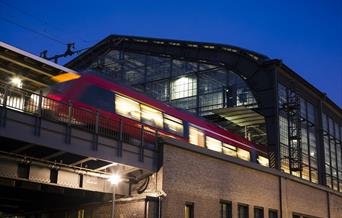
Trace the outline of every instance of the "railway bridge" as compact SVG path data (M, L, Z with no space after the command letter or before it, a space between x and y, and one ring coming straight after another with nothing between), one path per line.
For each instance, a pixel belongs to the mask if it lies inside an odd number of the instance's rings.
M139 128L140 135L129 135L122 130L129 127L120 120L111 120L102 116L98 113L75 107L71 104L67 104L48 98L41 92L34 91L57 82L77 76L77 72L52 63L1 42L0 51L0 70L1 74L0 101L0 212L7 214L27 214L34 213L43 208L47 210L61 208L76 207L81 204L97 202L109 202L112 198L113 187L108 180L112 174L120 174L124 180L117 186L116 195L120 197L129 197L136 196L149 194L147 188L149 177L160 168L160 149L157 141L147 144L144 139L149 135L158 133L146 131L143 125L128 128ZM8 80L18 75L25 84L13 84ZM111 131L112 126L117 126L117 131ZM61 109L65 109L64 113L60 113Z

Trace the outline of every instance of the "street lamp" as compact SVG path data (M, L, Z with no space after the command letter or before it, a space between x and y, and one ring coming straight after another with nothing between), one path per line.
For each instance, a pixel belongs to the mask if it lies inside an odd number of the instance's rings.
M112 203L111 218L114 218L115 216L115 197L116 187L122 180L121 176L117 174L114 174L110 176L108 180L113 186L112 189L113 187Z

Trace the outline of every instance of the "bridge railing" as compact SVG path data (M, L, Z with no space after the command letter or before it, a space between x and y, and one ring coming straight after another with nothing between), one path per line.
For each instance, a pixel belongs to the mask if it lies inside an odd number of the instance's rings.
M2 111L5 109L9 109L29 114L38 118L61 123L71 127L81 129L94 134L116 139L117 140L141 147L143 154L143 149L158 151L157 141L159 135L157 130L151 129L139 122L131 123L125 122L126 118L107 116L103 115L97 111L93 111L75 106L70 102L67 103L53 99L43 95L42 92L38 93L33 92L23 89L0 83L0 106Z

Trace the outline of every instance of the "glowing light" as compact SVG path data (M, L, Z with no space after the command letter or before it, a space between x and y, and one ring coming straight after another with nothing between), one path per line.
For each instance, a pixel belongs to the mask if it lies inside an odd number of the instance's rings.
M122 180L121 176L117 174L114 174L110 176L108 180L109 181L110 181L112 185L118 185Z
M80 75L73 73L63 73L65 74L60 74L53 77L51 79L57 82L65 82L71 80L77 79L80 78Z
M137 120L140 120L140 113L141 115L139 103L128 98L118 95L116 95L115 100L115 105L116 113L117 113L123 116Z
M269 162L268 158L266 158L262 156L258 156L258 161L260 165L267 167L269 167Z
M22 80L18 77L13 77L12 79L11 77L10 83L15 86L19 88L22 88L23 82L22 84Z
M141 109L142 115L141 113L142 119L142 121L150 125L160 127L158 128L163 128L163 117L161 112L159 111L144 105L141 105Z
M201 147L204 147L204 133L198 129L194 127L190 126L189 129L189 142L192 144L197 145Z
M240 148L237 149L237 154L238 158L242 159L243 160L250 161L250 152Z
M207 135L206 140L206 144L208 149L219 152L222 152L222 143L218 140L211 137L208 137Z
M193 96L197 94L197 90L196 88L197 82L196 78L188 77L181 77L171 82L171 98L172 100L181 98Z
M236 153L237 148L234 146L224 143L223 144L223 148L222 146L223 152L224 154L228 154L227 155L236 157L237 155L237 151Z

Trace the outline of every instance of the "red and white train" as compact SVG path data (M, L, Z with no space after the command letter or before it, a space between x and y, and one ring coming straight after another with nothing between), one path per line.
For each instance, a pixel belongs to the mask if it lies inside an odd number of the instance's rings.
M58 101L67 102L71 102L76 107L82 108L88 111L98 111L101 116L107 117L116 120L121 119L128 126L143 126L151 131L157 131L161 136L170 137L190 143L196 146L198 146L239 158L248 161L256 162L264 166L269 166L267 150L265 146L256 144L240 136L233 134L226 130L214 124L183 111L174 108L121 85L91 74L85 74L80 77L66 82L58 83L50 88L48 92L48 97ZM135 134L134 130L128 128L123 130L127 134Z

